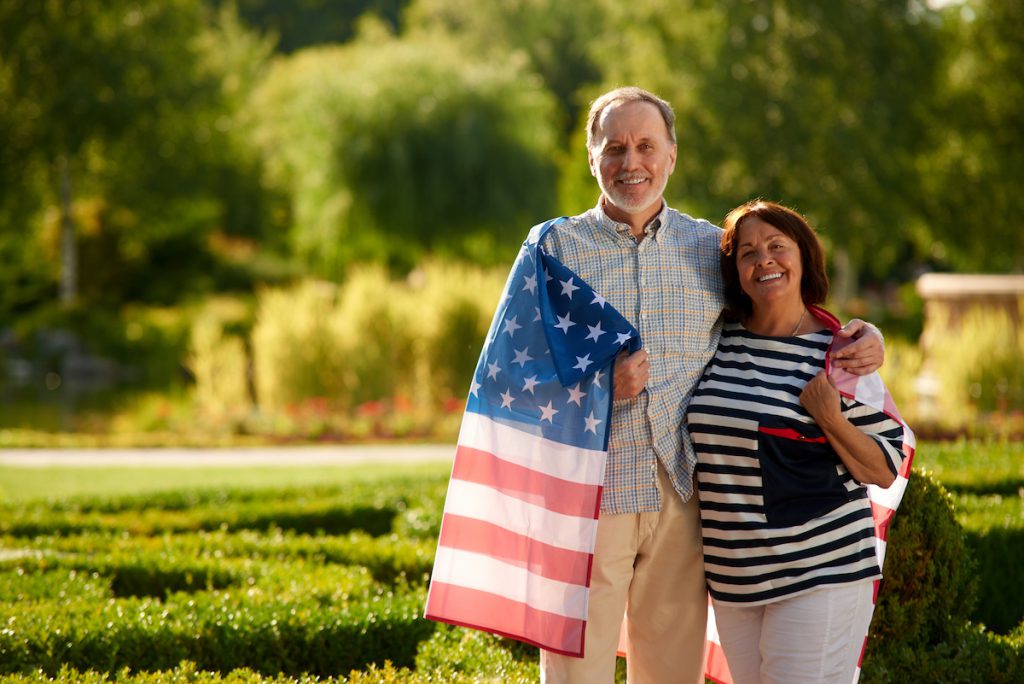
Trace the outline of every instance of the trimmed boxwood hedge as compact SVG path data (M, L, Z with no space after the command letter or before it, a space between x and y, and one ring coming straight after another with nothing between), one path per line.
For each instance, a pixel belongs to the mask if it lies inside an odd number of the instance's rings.
M346 487L249 491L178 492L142 497L75 499L0 508L0 577L0 676L8 682L311 682L318 676L330 682L534 682L538 677L535 649L482 633L431 623L421 616L443 502L444 481L402 479ZM1021 629L1003 638L967 622L978 585L969 547L951 509L951 498L926 472L915 471L891 532L885 572L862 677L862 682L948 681L1023 682Z
M862 682L900 684L913 681L956 682L1024 682L1024 666L1021 662L1024 639L1000 637L970 625L968 621L977 591L976 565L965 542L963 530L955 519L951 497L927 471L919 470L912 475L902 504L891 528L883 579L863 665Z

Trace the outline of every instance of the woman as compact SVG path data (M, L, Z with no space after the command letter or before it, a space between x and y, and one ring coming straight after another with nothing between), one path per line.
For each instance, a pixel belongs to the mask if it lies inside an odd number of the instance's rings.
M735 683L800 682L851 683L871 616L873 581L881 577L866 485L890 486L902 461L902 425L885 414L839 395L826 373L826 357L833 337L826 313L818 308L828 292L823 250L815 233L799 214L773 203L754 201L732 211L727 218L721 246L727 303L736 320L726 323L719 347L696 390L688 412L688 424L698 456L698 478L706 573L721 642Z

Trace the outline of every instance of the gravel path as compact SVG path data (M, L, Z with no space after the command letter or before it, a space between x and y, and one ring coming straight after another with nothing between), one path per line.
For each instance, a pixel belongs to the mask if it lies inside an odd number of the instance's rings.
M0 465L24 467L77 466L88 467L121 466L161 467L238 466L341 465L367 463L450 461L454 458L455 446L450 444L417 444L413 445L348 445L209 449L179 448L139 449L0 449Z

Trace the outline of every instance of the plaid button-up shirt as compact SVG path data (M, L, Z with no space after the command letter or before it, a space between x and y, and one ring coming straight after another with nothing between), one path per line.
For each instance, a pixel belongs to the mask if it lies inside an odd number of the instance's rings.
M717 347L721 331L724 291L719 260L721 230L707 221L695 219L664 206L658 217L646 226L646 237L638 243L627 226L611 220L600 205L551 228L543 247L581 277L639 330L650 361L650 377L645 389L633 399L614 402L601 512L608 514L660 511L657 483L657 461L665 467L677 492L687 501L693 494L693 475L696 457L683 420L694 388Z

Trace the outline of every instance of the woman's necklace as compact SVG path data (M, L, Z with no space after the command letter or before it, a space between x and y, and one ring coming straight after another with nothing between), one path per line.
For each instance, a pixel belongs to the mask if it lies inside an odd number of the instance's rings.
M806 307L805 307L797 324L789 336L795 336L803 323L807 311Z

